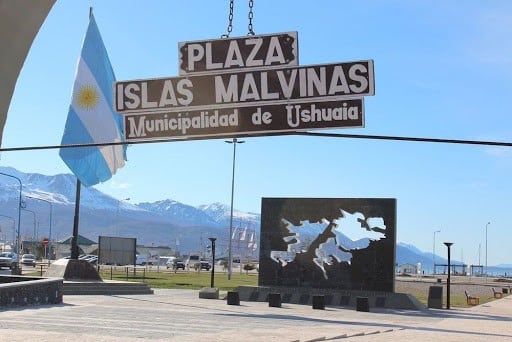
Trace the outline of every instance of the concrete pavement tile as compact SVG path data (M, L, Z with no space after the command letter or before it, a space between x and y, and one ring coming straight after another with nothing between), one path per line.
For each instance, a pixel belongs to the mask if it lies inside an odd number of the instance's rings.
M82 341L114 342L119 341L128 342L144 340L153 341L259 341L344 341L348 340L367 341L402 341L408 339L419 341L512 341L512 297L510 296L478 306L464 309L412 311L400 310L373 309L369 312L358 312L351 308L329 307L324 310L314 310L307 305L283 304L283 308L269 308L268 303L254 302L242 302L240 306L228 306L225 300L198 299L198 291L188 290L155 290L155 295L99 296L65 296L63 305L31 307L0 311L0 333L14 342L33 339L39 341L70 341L78 338Z

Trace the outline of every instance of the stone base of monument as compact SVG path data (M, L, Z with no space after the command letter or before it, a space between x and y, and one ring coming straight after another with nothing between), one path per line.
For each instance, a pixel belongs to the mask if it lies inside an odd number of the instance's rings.
M77 280L102 281L95 266L88 262L84 260L66 259L59 259L52 263L44 275L44 277L58 277L68 281Z
M323 295L313 295L312 298L312 308L315 309L321 310L325 310L325 296Z
M219 299L219 290L218 288L204 287L199 292L199 298L206 299Z
M238 292L234 291L228 291L227 294L227 304L230 305L240 305L240 301L239 297Z
M368 307L415 310L424 310L427 308L413 296L409 294L374 291L341 290L335 289L323 289L303 287L286 287L274 286L270 287L264 286L239 286L236 290L241 301L251 301L264 302L268 300L269 294L276 293L280 293L283 303L310 305L316 304L314 298L323 297L323 306L357 307L357 297L365 297L368 302Z
M141 282L125 281L107 280L103 281L99 275L95 266L84 260L60 259L51 264L44 276L48 278L61 278L64 280L63 285L63 295L127 295L152 294L155 292L146 284Z

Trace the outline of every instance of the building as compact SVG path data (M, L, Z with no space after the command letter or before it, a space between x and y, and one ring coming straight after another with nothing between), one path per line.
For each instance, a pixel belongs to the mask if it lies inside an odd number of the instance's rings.
M54 253L52 259L58 259L70 256L71 254L71 249L72 235L66 238L52 243L52 248ZM79 251L79 254L97 254L98 245L97 242L91 240L81 235L78 235L77 240L78 247Z
M399 266L399 274L404 275L416 275L418 271L418 269L417 265L407 263Z

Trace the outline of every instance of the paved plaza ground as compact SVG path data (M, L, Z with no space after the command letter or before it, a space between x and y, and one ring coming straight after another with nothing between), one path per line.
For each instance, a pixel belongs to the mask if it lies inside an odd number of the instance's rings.
M8 341L25 341L29 340L46 341L130 341L278 341L403 341L407 339L418 341L512 341L512 295L482 305L469 308L429 309L422 311L409 311L372 308L370 312L360 312L348 307L328 307L324 310L314 310L309 305L283 304L281 308L274 308L263 302L242 302L240 306L227 305L226 300L199 299L197 290L156 290L154 295L65 296L63 305L27 307L0 311L0 334Z

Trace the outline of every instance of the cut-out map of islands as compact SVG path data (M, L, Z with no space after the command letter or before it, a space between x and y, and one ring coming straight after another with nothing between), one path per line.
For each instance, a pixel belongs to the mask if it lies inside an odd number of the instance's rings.
M353 251L367 248L371 241L377 241L385 237L386 227L383 217L372 217L366 218L361 212L350 213L340 209L340 216L332 221L325 219L318 223L312 223L307 220L296 226L284 218L281 219L290 234L282 238L287 245L287 251L276 250L272 250L270 256L272 260L284 267L290 262L294 260L298 254L313 252L313 262L323 273L325 279L328 279L328 275L325 269L325 265L332 265L333 260L340 262L344 261L350 264Z

